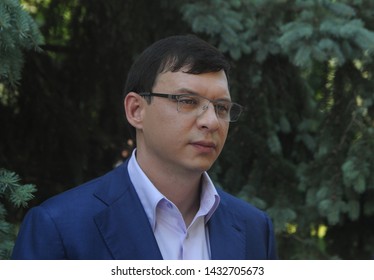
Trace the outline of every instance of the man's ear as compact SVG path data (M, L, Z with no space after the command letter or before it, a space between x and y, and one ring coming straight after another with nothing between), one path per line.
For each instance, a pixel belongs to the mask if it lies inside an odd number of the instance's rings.
M126 117L128 121L131 125L137 129L141 129L142 127L143 115L144 102L145 100L138 94L134 92L129 92L126 96L124 100L124 106Z

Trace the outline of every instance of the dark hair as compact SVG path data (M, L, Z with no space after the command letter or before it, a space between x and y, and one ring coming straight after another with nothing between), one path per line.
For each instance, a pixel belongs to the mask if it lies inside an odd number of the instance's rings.
M125 86L124 95L126 95L130 92L151 92L156 79L159 74L167 71L176 72L183 68L186 73L195 74L224 71L227 77L230 67L229 63L221 52L217 49L203 40L193 35L180 35L164 38L154 43L142 52L130 68ZM130 126L130 132L134 138L134 129Z

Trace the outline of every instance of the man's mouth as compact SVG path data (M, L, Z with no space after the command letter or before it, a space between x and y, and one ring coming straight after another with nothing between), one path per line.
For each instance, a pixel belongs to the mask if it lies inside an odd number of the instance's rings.
M195 148L202 152L211 152L211 151L216 149L216 144L214 142L208 141L196 141L191 143Z

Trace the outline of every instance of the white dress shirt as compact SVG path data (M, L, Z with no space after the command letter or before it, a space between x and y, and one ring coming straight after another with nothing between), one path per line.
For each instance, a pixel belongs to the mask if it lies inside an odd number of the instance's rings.
M193 220L187 228L181 213L177 207L161 193L156 188L141 169L136 159L136 150L134 150L128 164L128 169L129 175L142 204L154 233L159 248L164 259L177 260L188 259L192 260L203 259L210 259L209 237L207 223L210 218L218 206L220 199L218 194L211 180L205 171L202 176L201 187L200 207Z

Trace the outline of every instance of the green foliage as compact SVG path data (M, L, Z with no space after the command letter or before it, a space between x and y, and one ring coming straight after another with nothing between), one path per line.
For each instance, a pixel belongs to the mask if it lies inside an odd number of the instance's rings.
M12 250L16 234L15 226L6 220L7 213L6 208L4 202L10 202L13 207L27 207L27 202L33 198L33 194L36 190L35 186L31 184L21 184L21 180L19 176L15 173L4 169L0 169L0 259L8 259Z
M19 206L26 207L27 205L27 201L31 200L33 197L32 193L36 191L35 186L31 184L22 185L19 183L21 179L16 173L8 171L1 169L0 172L0 193L6 197L16 207L21 207Z
M338 65L342 65L347 61L363 57L366 51L373 51L374 41L374 33L369 31L365 28L362 20L355 18L356 15L355 10L346 4L327 1L320 2L316 1L298 6L300 9L300 15L290 22L281 27L282 34L278 41L284 51L287 53L294 64L301 67L311 67L314 61L323 62L332 59L334 59Z
M0 83L7 83L14 87L21 77L21 71L23 64L23 50L38 49L38 45L42 42L42 37L37 26L31 17L20 5L19 0L1 0L0 3Z
M211 36L218 46L221 51L228 52L233 59L240 59L243 55L255 52L257 61L261 62L266 58L268 54L274 54L280 52L277 44L268 45L265 41L274 40L274 34L270 33L266 34L256 34L256 30L260 30L264 28L273 29L271 26L263 26L270 23L269 19L272 17L274 25L277 21L275 10L281 6L276 3L269 1L256 1L248 2L237 0L223 1L225 0L212 0L183 5L181 9L184 19L191 24L193 31L199 33L205 33Z
M19 1L15 0L0 0L0 105L1 111L0 115L3 130L6 134L8 118L6 122L2 113L6 111L4 107L14 105L16 98L16 85L21 77L21 72L23 65L23 51L31 49L38 49L38 44L42 43L42 37L40 32L34 21L31 17L20 5ZM16 235L15 225L7 220L7 205L13 208L26 207L28 202L33 198L33 194L36 190L35 186L31 184L20 184L21 179L16 173L0 168L0 259L5 259L10 257ZM1 155L4 156L0 148Z

